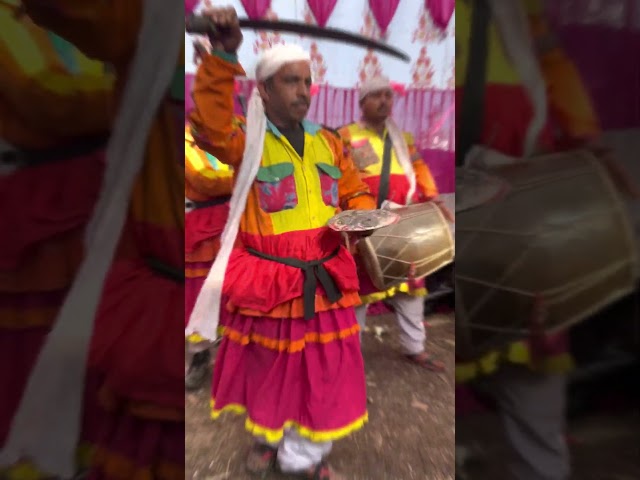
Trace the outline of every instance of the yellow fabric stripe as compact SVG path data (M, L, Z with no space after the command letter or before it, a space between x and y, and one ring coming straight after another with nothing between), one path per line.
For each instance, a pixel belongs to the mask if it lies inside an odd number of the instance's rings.
M486 71L487 83L494 84L516 85L521 83L519 76L504 52L495 24L491 22L488 29L488 55ZM463 86L466 78L469 56L469 42L471 34L471 21L473 8L468 2L458 1L455 8L456 22L456 37L455 74L456 87Z
M506 353L495 351L488 353L476 361L456 364L455 373L456 383L464 383L483 375L489 375L497 371L502 363L509 363L526 366L545 373L565 373L570 371L575 367L574 362L570 354L564 353L548 357L541 360L539 366L536 368L531 357L530 350L526 342L516 342L510 345Z
M274 235L295 231L311 230L326 226L327 221L336 214L336 207L326 205L323 200L317 163L326 163L334 166L336 161L328 141L320 134L313 135L305 133L304 152L313 152L313 156L308 157L314 161L302 160L284 136L279 140L269 131L266 136L262 164L262 168L285 162L290 162L294 164L294 178L298 205L294 208L268 214L271 221Z
M31 463L26 462L19 462L9 467L4 468L0 468L0 477L4 480L47 480L51 478L51 475L43 472ZM80 471L89 467L94 453L94 446L87 443L81 443L76 450L76 465Z
M362 304L372 304L392 297L399 293L403 293L411 296L420 297L425 297L428 293L426 288L411 289L408 283L403 283L384 291L371 293L371 294L360 296Z
M13 17L13 13L7 9L2 9L0 12L0 40L2 40L3 47L7 50L13 59L29 77L48 68L47 60L26 25L18 22Z
M295 429L300 436L315 442L324 442L335 441L345 437L352 433L361 429L368 421L368 413L365 413L362 417L339 429L323 431L316 431L302 425L292 420L285 421L283 427L278 429L272 429L259 425L248 417L245 422L245 427L253 436L262 437L269 443L274 444L279 442L283 437L285 430L291 429ZM227 412L239 415L243 415L247 413L246 407L239 404L230 404L218 410L215 409L215 400L211 400L211 416L215 421L222 414Z

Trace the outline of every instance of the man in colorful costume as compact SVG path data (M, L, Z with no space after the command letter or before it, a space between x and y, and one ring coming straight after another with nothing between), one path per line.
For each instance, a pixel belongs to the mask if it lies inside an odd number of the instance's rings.
M359 93L362 121L342 127L339 132L344 141L350 146L355 163L363 179L377 199L377 203L380 208L386 200L401 205L419 202L437 201L438 191L431 173L415 145L411 134L402 132L392 118L393 92L389 78L382 76L369 78L360 87ZM427 292L423 281L411 285L407 282L382 292L375 287L361 262L356 258L360 283L360 297L363 304L356 309L359 325L364 331L368 305L383 300L394 309L400 331L400 343L408 359L432 371L443 371L443 365L425 352L426 331L424 321L424 298ZM389 153L389 167L388 174L383 173L386 147Z
M0 446L4 445L31 371L54 322L83 257L82 236L97 201L103 172L105 151L115 109L114 79L102 62L91 60L67 41L36 25L20 8L19 2L3 1L0 6L0 137L8 145L0 154L0 162L10 173L0 176L0 223L7 231L0 239L0 362L6 366L0 375ZM85 406L84 424L79 449L79 468L87 467L91 443L97 440L95 409L89 402ZM21 463L6 471L7 478L37 478L40 474L28 463Z
M242 39L234 9L213 9L205 12L217 26L226 27L227 36L212 41L214 52L204 58L198 70L193 91L196 107L191 116L195 137L200 146L236 170L236 182L220 250L197 301L186 334L197 332L214 341L221 308L231 312L220 321L222 339L215 364L212 391L212 414L214 419L228 411L247 415L246 427L257 440L248 457L247 469L262 475L278 461L281 470L311 479L334 480L343 478L323 462L333 442L362 427L367 420L364 369L354 308L359 302L355 262L337 234L325 226L338 209L373 209L376 205L337 135L304 119L310 103L311 72L309 54L295 45L278 45L261 55L256 68L257 87L249 100L246 132L233 123L234 77L245 75L235 56ZM238 228L242 247L233 249ZM230 299L220 306L222 293Z
M185 196L188 202L185 220L185 328L201 288L220 247L220 238L228 217L229 202L233 186L233 172L231 168L196 146L191 134L191 127L187 125L185 131ZM187 349L191 359L185 378L185 385L188 390L197 390L202 386L209 371L210 357L210 344L195 334L187 338Z
M495 397L511 450L508 463L512 478L520 480L566 480L570 474L569 453L564 436L565 428L566 378L573 364L569 351L567 334L559 334L534 345L527 341L513 342L503 350L490 352L474 361L458 362L456 366L456 381L460 384L474 380L482 383ZM544 82L541 75L529 77L520 73L526 69L521 67L527 60L526 67L535 66L537 61L531 48L526 16L517 3L488 0L469 1L459 0L456 4L456 101L458 118L462 111L469 58L471 19L476 8L491 8L487 32L486 80L484 88L484 104L479 145L514 158L521 158L525 151L525 143L531 123L537 119L531 98L537 98L531 92L542 92L542 103L546 101L544 84L531 87L531 82ZM550 127L547 122L537 138L532 139L537 150L550 151L556 149ZM459 117L456 123L460 127L461 122Z
M85 376L96 379L102 409L99 416L101 430L88 478L108 480L141 478L163 480L184 479L184 340L176 333L183 328L184 275L183 254L184 229L183 204L184 174L184 26L175 20L183 14L182 6L155 0L76 1L72 0L24 0L23 5L34 21L72 42L90 56L112 65L116 73L116 101L120 106L109 145L105 180L84 241L88 244L86 256L35 367L1 455L12 462L24 455L53 477L70 478L73 474L73 449L77 440Z

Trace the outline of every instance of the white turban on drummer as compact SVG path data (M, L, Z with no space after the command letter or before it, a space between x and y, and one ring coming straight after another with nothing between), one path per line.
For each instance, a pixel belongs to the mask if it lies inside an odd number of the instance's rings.
M226 270L239 228L240 220L245 208L248 195L258 171L261 162L267 126L267 120L262 99L257 88L254 88L248 106L245 146L242 162L236 176L237 181L231 198L229 216L222 235L220 250L198 296L186 330L186 335L197 334L213 342L217 337L217 329L220 313L223 283ZM310 54L296 44L275 45L262 54L255 68L256 81L261 82L273 77L285 64L303 61L311 62Z
M410 188L407 197L407 205L415 193L416 187L416 177L406 141L402 131L390 115L386 120L385 125L395 151L396 157L402 168L409 182ZM376 75L365 80L359 87L359 99L361 103L366 96L372 93L384 90L392 90L392 85L389 78L383 75Z

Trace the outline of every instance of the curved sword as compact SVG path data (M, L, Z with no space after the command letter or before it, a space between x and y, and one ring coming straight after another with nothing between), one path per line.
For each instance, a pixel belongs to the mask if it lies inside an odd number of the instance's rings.
M292 33L323 39L339 41L345 43L383 52L406 62L410 62L410 57L404 52L385 43L344 30L329 28L324 28L299 22L275 20L261 20L239 19L240 29L247 29L273 31ZM186 19L186 31L191 34L208 35L214 37L218 35L218 29L206 16L192 15Z

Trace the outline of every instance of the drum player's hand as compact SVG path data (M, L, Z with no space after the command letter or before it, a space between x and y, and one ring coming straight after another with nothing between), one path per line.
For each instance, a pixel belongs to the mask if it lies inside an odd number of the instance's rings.
M203 10L202 14L210 19L213 24L218 28L218 34L215 38L210 38L210 42L214 50L222 50L228 53L236 53L241 44L243 39L243 35L240 29L236 10L232 7L218 7L216 8L208 8Z
M439 207L439 208L443 214L446 220L451 223L455 223L455 216L445 204L445 203L440 200L436 199L432 200L434 204Z
M626 168L618 161L612 149L598 141L593 141L584 146L593 153L601 162L608 172L620 192L634 200L640 199L640 187L632 179Z

